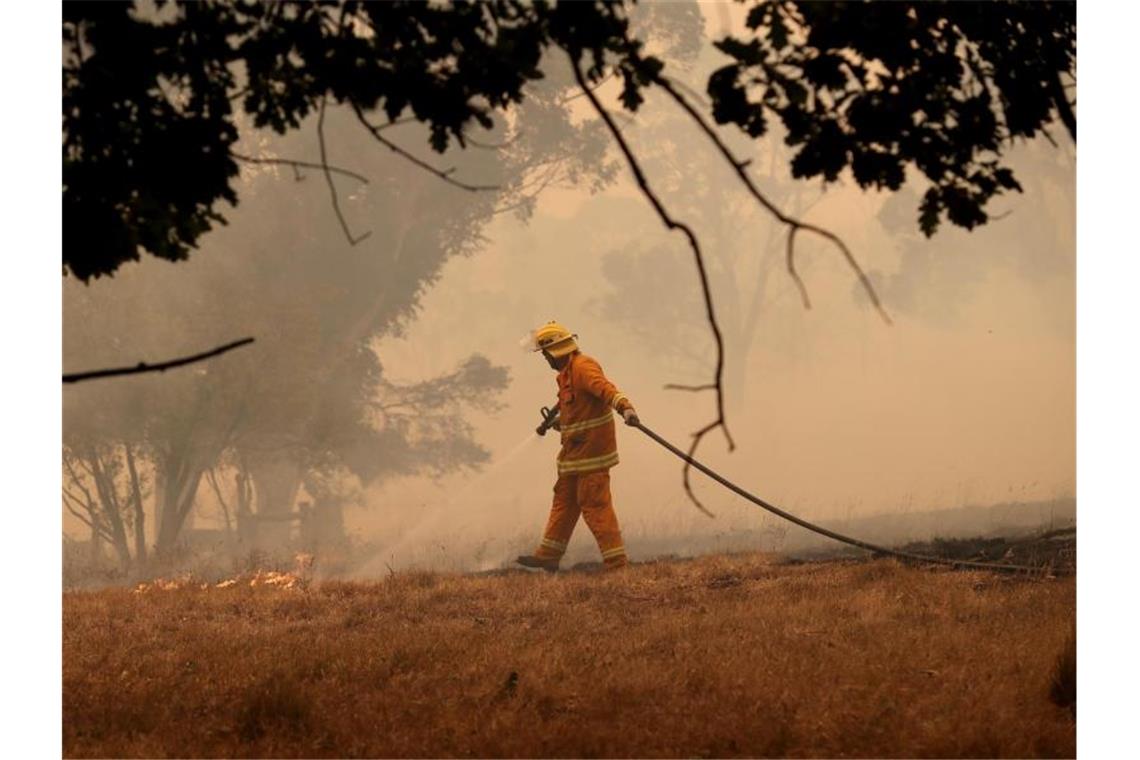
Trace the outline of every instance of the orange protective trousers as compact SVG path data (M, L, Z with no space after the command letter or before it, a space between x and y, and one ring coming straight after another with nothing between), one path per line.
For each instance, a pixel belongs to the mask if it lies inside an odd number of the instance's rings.
M562 557L581 514L596 540L606 566L612 569L625 566L628 562L616 514L613 507L608 469L586 473L566 473L559 476L554 486L554 495L551 511L541 544L536 552L536 556L549 559Z

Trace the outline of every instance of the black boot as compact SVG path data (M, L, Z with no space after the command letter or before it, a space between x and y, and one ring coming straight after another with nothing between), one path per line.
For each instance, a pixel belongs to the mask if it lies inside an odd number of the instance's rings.
M553 573L558 570L560 558L543 558L531 555L520 555L516 561L520 565L530 568L539 568L547 572Z

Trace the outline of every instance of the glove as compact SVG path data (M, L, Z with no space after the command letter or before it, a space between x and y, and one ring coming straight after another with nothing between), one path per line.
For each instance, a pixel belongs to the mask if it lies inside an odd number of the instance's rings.
M630 426L637 426L640 422L639 418L633 407L627 407L622 414L626 424Z

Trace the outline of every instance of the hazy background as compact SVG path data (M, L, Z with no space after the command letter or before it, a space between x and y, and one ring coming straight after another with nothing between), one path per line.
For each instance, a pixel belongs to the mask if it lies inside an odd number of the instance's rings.
M585 102L555 79L542 94L568 121L526 107L489 142L508 145L431 159L471 181L510 182L511 192L500 197L459 191L388 154L341 114L328 116L330 161L370 177L368 186L337 180L348 226L371 236L353 248L346 243L319 171L297 182L288 167L245 166L242 203L189 261L175 264L149 259L90 285L64 279L64 368L69 371L173 355L250 334L259 342L193 376L241 365L229 391L261 373L272 373L274 392L305 398L315 370L337 377L331 349L309 350L311 336L332 333L369 342L389 382L409 386L453 371L475 352L510 372L496 409L462 408L470 440L490 453L478 467L440 473L392 466L363 486L346 477L345 528L377 555L359 573L366 576L410 566L456 569L494 568L537 543L549 506L558 438L534 438L539 408L554 401L554 375L541 358L518 347L525 332L552 318L565 323L635 405L644 423L680 446L714 415L714 395L662 390L665 383L707 383L715 359L691 254L682 236L665 231L612 148L605 156L590 150L604 144ZM862 517L1072 498L1075 488L1075 157L1066 136L1015 146L1010 160L1026 192L995 199L990 212L1006 215L971 233L945 225L931 241L917 232L918 180L893 196L791 180L777 130L757 144L726 132L737 154L752 157L752 173L781 206L842 236L871 276L895 325L887 327L871 308L839 253L820 239L798 236L798 265L814 304L806 311L783 265L783 231L746 193L696 129L667 102L653 97L623 128L670 212L695 227L705 249L726 341L727 420L739 448L730 455L719 432L706 437L699 458L762 497L804 517L842 526ZM696 490L717 519L698 514L681 490L681 462L638 433L619 429L620 465L611 472L615 502L632 558L741 547L782 548L795 538L763 513L695 474ZM648 10L645 22L678 77L698 90L720 58L703 37L734 21L719 4ZM134 378L109 391L104 381L64 389L65 426L122 405L99 400L107 392L159 400L184 380L168 374ZM245 130L245 152L315 160L316 142L311 126L284 140ZM222 525L215 497L202 482L191 521L197 529ZM392 128L393 139L427 157L422 131L410 125ZM579 525L568 559L595 559L592 536ZM548 181L531 206L508 208ZM446 429L435 429L427 446L445 447ZM84 527L65 514L65 531L81 537ZM599 92L612 103L618 87L609 81Z

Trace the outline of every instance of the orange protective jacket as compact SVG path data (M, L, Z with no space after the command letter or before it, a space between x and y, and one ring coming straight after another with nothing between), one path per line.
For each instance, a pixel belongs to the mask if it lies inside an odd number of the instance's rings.
M614 415L613 410L622 413L633 404L606 377L596 359L575 351L557 375L559 419L562 446L557 461L559 475L585 473L607 470L618 463Z

